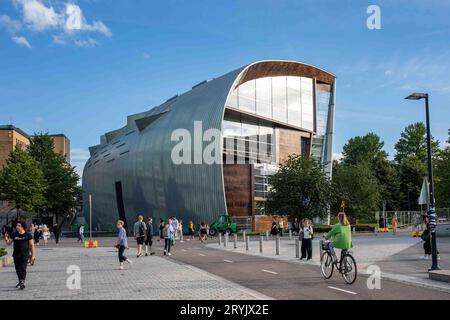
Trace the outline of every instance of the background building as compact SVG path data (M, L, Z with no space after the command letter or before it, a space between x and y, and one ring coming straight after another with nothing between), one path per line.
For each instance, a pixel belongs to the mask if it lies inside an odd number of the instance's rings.
M51 135L52 140L53 138L54 145L54 149L55 153L57 153L63 156L67 163L70 163L70 140L63 134L57 134L55 135Z
M124 127L104 134L100 139L100 144L90 147L91 158L87 161L83 175L84 204L85 216L89 214L88 195L92 195L93 227L102 230L113 229L118 218L131 224L139 213L156 218L166 218L174 214L186 221L192 220L196 223L203 221L212 222L218 215L225 214L246 218L263 212L268 193L268 178L289 155L296 154L311 156L319 161L331 177L334 115L335 76L316 67L293 61L262 61L245 66L213 80L200 83L184 94L175 96L149 111L129 116ZM201 134L210 129L216 129L222 132L220 147L223 163L174 164L171 154L177 142L172 141L174 130L186 129L194 141L198 134L197 121L201 122ZM202 155L194 146L187 156L194 160ZM207 148L208 142L202 141L200 147Z
M5 165L8 158L10 154L14 149L16 145L20 145L25 146L29 145L29 139L30 139L29 135L24 132L20 129L12 125L0 125L0 169Z

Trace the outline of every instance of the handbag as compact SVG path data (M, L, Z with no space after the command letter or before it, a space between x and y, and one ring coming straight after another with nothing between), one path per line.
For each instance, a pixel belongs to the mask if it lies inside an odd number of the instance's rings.
M426 230L424 230L421 236L421 239L426 242L430 237L430 232L427 228Z

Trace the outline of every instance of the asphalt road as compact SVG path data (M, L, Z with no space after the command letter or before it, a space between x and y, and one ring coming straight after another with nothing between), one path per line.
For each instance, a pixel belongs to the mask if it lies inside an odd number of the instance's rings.
M302 300L329 299L361 300L406 300L425 299L450 300L450 294L434 290L422 288L388 280L381 280L381 289L369 290L367 286L367 279L365 275L359 274L356 282L352 285L347 285L340 274L335 272L331 279L326 280L322 277L319 267L311 265L302 265L244 254L229 252L206 247L197 240L181 243L177 242L172 251L172 256L166 258L185 264L191 265L274 298L283 300L298 299ZM158 254L162 253L161 244L156 243L155 248Z

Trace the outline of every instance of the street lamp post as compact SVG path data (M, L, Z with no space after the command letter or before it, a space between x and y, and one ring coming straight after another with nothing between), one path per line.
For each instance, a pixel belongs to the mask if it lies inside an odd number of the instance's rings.
M432 266L430 270L439 270L438 259L437 255L436 232L436 222L437 220L435 208L434 194L433 175L432 160L431 137L430 123L429 110L429 97L427 93L413 93L404 99L413 100L418 100L425 99L426 115L427 141L428 165L429 189L429 200L430 204L428 212L428 223L427 227L431 230L432 262Z

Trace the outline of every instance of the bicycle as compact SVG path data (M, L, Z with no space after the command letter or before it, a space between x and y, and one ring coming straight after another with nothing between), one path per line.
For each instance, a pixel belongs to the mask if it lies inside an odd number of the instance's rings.
M339 261L334 261L333 256L329 247L328 243L321 239L320 243L321 255L320 254L321 268L321 272L325 279L331 278L335 267L343 277L345 282L350 285L356 281L357 275L357 267L356 262L350 251L344 250L341 251L341 257Z

